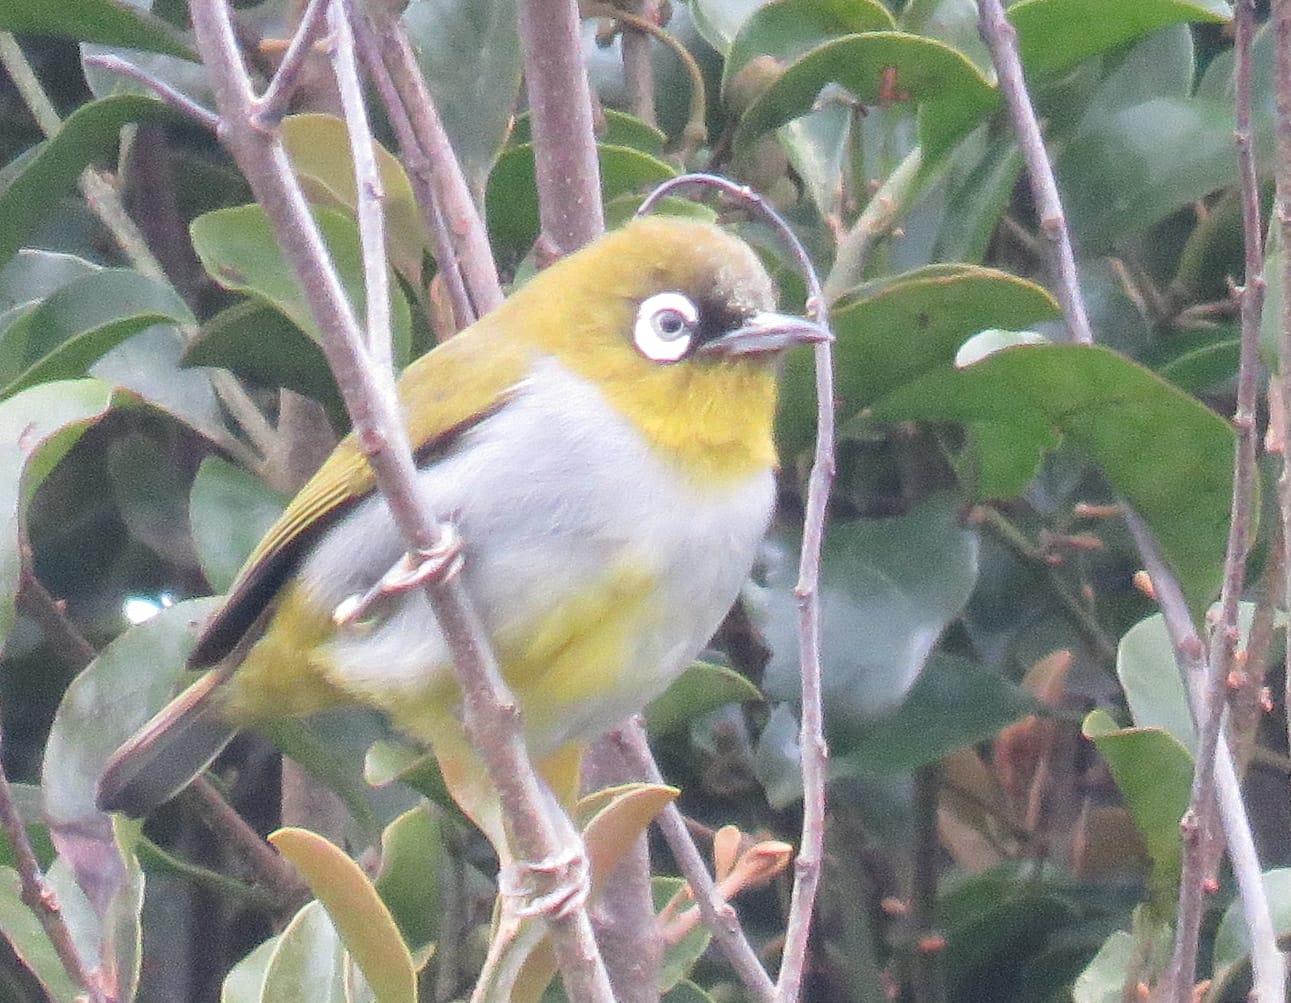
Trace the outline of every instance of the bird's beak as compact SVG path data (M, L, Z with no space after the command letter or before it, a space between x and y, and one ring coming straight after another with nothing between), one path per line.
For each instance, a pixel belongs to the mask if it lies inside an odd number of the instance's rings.
M702 354L727 355L731 356L779 352L801 344L811 344L833 341L833 335L819 324L801 317L773 312L760 312L752 316L740 327L702 345L698 352Z

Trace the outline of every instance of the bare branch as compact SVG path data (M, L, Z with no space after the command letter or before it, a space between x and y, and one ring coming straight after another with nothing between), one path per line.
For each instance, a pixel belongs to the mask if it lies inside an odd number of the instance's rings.
M111 999L96 971L87 969L75 947L70 931L63 919L53 889L47 884L27 835L26 827L14 801L8 778L2 766L2 745L0 745L0 826L10 842L19 876L22 900L38 919L64 969L73 983L85 990L89 1003L110 1003Z
M111 54L95 53L84 56L83 65L96 67L133 80L150 89L162 100L207 129L214 132L218 125L218 117L213 113L164 81L125 59Z
M256 101L254 113L263 127L271 127L281 121L299 82L307 59L317 38L322 31L330 0L310 0L280 64L264 94Z
M519 0L519 19L526 85L530 108L541 225L540 245L557 258L587 244L604 230L598 161L595 147L590 90L582 58L579 11L576 0Z
M356 440L368 461L394 521L407 542L413 567L422 567L450 545L448 536L419 505L412 456L398 408L391 372L372 365L364 350L362 334L278 135L261 129L254 116L254 97L224 0L195 0L190 6L195 36L210 74L221 116L221 139L234 157L270 221L284 255L294 271L323 337L322 343L353 422ZM555 808L528 760L514 698L509 694L460 576L429 579L425 591L453 657L462 691L464 726L499 794L515 860L539 862L578 855L582 848L567 818ZM568 993L575 999L611 1001L612 993L584 908L546 917Z
M720 896L703 858L688 830L684 818L675 804L669 804L656 821L693 894L702 917L740 980L758 1003L771 1003L775 998L775 987L743 932L733 907ZM639 720L634 720L619 732L627 754L631 756L644 779L652 783L664 782L649 748L644 729Z
M1012 120L1019 145L1025 161L1042 233L1046 239L1051 277L1056 286L1055 293L1062 307L1071 341L1091 345L1094 340L1079 287L1074 255L1061 201L1036 114L1027 90L1016 42L1016 32L1006 18L1001 0L978 0L980 34L990 50L999 78L999 85Z

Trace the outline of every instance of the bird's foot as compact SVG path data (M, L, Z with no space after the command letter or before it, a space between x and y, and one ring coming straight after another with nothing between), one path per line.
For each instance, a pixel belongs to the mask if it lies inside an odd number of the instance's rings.
M542 917L561 920L585 905L590 894L590 864L582 846L536 861L514 862L504 865L499 874L499 895L515 900L514 911L518 918Z
M432 547L408 552L373 586L364 593L349 596L336 606L331 618L337 627L350 627L358 625L371 612L372 608L385 599L401 595L433 581L445 581L459 573L463 564L463 543L460 535L451 523L444 523L439 541Z

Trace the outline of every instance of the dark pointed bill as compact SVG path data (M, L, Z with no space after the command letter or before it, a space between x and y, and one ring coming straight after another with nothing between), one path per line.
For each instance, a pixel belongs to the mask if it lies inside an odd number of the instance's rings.
M827 329L812 321L798 316L767 311L755 314L738 328L703 344L698 350L700 354L748 355L782 351L801 344L811 344L832 341L834 337Z

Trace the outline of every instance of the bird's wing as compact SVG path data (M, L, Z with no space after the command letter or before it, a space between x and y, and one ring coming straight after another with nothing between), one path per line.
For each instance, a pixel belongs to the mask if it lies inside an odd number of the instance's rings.
M258 622L310 543L337 515L373 491L376 483L370 466L352 433L345 438L291 502L246 561L220 610L208 622L189 660L192 667L209 667L225 657ZM410 365L403 373L398 388L408 434L420 463L426 461L456 436L502 406L522 380L530 362L526 351L486 322L456 336Z

